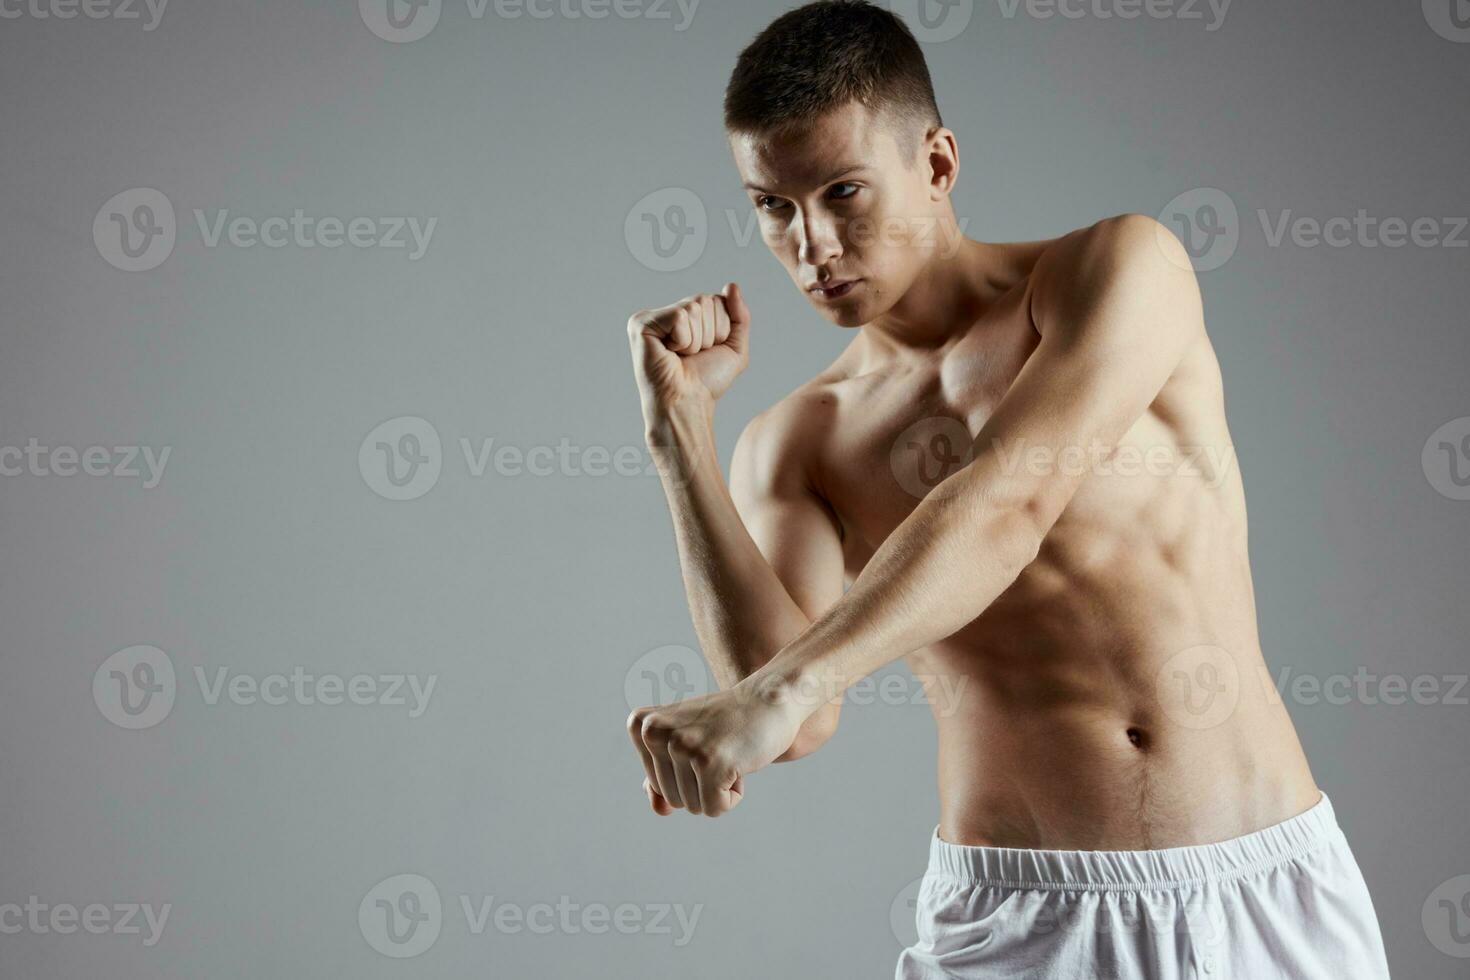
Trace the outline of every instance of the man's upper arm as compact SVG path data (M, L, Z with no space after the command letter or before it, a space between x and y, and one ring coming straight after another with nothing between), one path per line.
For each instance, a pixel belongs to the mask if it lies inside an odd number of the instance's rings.
M1151 218L1126 214L1062 239L1041 258L1032 276L1031 314L1042 340L977 438L968 486L979 490L984 505L1008 505L1026 511L1042 535L1056 521L1081 482L1095 446L1114 447L1155 400L1191 345L1203 335L1203 320L1197 283L1185 252L1176 239ZM1051 466L1032 467L1026 460L1040 446Z
M736 445L731 468L730 492L739 514L758 548L794 601L809 619L816 619L842 597L844 566L840 535L834 515L813 486L810 476L813 433L803 430L801 415L797 407L783 402L756 417L747 426Z

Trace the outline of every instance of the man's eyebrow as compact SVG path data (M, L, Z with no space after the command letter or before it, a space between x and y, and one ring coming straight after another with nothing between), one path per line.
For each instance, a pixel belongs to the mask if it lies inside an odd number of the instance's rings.
M862 164L842 164L817 183L826 184L836 181L840 178L868 168ZM751 182L746 182L742 185L749 190L765 191L766 189Z

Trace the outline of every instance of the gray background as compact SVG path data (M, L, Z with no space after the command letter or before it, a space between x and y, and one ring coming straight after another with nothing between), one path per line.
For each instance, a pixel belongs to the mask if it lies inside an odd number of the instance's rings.
M933 729L924 706L854 706L837 738L813 758L759 774L743 807L720 822L649 815L623 727L629 667L654 647L693 644L662 495L649 477L471 475L457 442L638 447L642 430L622 326L630 311L740 279L755 314L752 366L718 408L723 452L750 416L826 364L849 337L812 313L756 237L742 248L723 217L748 211L720 132L719 96L736 52L785 4L703 2L684 32L673 18L471 17L463 0L447 0L434 32L411 44L380 41L350 3L174 2L152 32L136 20L0 19L0 444L173 447L160 487L121 477L3 476L0 491L0 902L172 904L161 943L120 935L0 934L0 977L526 976L849 977L890 975L899 946L889 909L922 869L936 815ZM1438 36L1417 3L1238 3L1215 31L1199 20L1011 17L987 0L958 37L926 45L946 122L957 130L964 167L954 201L975 238L1049 237L1123 210L1157 214L1181 191L1219 187L1240 207L1239 251L1201 279L1251 503L1253 563L1267 659L1294 674L1461 675L1466 669L1465 563L1470 504L1436 493L1420 462L1431 431L1469 413L1466 249L1269 246L1256 215L1465 216L1470 46ZM1417 980L1465 975L1470 963L1433 946L1420 916L1431 890L1470 869L1467 706L1292 703L1318 783L1332 796L1374 895L1395 974ZM191 210L264 216L437 216L428 255L414 263L401 250L204 247ZM438 674L430 708L205 703L193 668L261 675L307 672ZM468 933L457 896L516 902L703 904L692 943L665 934ZM417 959L380 957L358 929L357 905L377 881L404 872L432 879L446 903L442 935ZM178 245L158 269L128 274L105 262L89 231L103 201L134 186L159 188L178 210ZM429 419L443 439L443 476L421 499L393 503L368 488L356 456L372 427L398 415ZM114 652L141 643L165 650L180 676L173 713L142 732L113 726L89 694L94 671ZM624 220L643 195L673 185L693 190L708 208L708 246L689 268L656 273L637 261Z

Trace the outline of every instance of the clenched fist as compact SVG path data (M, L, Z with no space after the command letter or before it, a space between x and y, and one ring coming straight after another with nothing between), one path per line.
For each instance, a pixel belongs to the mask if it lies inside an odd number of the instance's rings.
M651 420L680 402L711 403L722 395L748 363L748 332L750 317L737 284L729 283L718 293L695 295L665 307L641 311L629 318L628 331L635 371L646 420Z
M678 808L713 817L729 811L741 801L744 792L743 777L776 761L791 747L812 709L793 698L764 694L749 679L726 690L672 704L635 709L628 719L628 731L645 767L644 789L654 810L663 816Z

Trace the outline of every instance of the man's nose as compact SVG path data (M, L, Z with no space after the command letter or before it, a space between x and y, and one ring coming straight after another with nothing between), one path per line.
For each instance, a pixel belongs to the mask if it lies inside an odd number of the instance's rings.
M842 248L835 221L832 215L819 212L808 212L802 216L799 229L799 258L802 264L819 267L829 263L842 255Z

